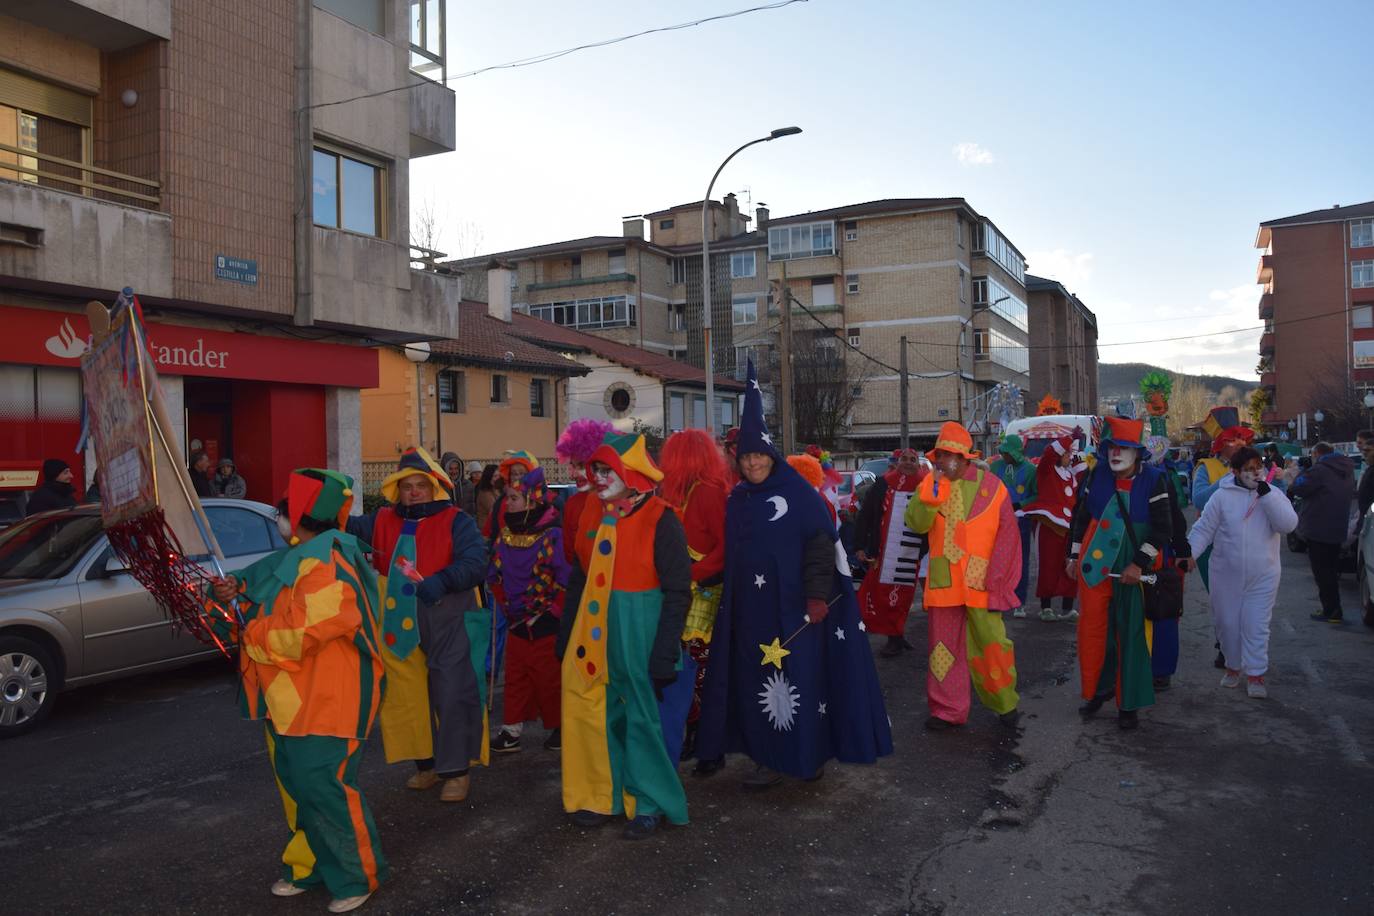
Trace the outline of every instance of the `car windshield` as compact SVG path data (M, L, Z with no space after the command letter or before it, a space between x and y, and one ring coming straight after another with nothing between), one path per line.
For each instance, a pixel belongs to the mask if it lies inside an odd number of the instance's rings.
M838 493L842 495L847 495L852 491L855 479L853 474L845 476L838 488Z
M99 514L61 513L30 518L0 533L0 579L53 579L62 577L80 560L86 549L103 530Z

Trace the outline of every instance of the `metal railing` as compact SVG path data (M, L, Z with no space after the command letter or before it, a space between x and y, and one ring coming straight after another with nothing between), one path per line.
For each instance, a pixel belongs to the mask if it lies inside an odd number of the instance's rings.
M11 171L52 182L67 184L80 190L74 191L88 197L94 192L135 201L134 206L149 205L156 208L160 203L161 183L85 163L71 160L41 152L0 143L0 150L22 158L15 162L0 161L0 172ZM81 177L61 174L28 164L23 159L37 160L40 164L52 164L75 170ZM96 176L108 178L137 186L140 191L126 190L95 180Z

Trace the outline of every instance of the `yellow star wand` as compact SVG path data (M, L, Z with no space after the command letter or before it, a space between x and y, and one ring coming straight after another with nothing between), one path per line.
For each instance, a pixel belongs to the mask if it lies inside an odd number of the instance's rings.
M780 641L776 636L771 644L757 644L764 655L760 664L765 667L770 664L774 665L780 670L782 666L782 659L787 655L791 654L790 650L784 648L789 644L809 626L812 622L809 616L804 616L804 623L785 640ZM828 603L827 607L831 606L841 597L838 595Z

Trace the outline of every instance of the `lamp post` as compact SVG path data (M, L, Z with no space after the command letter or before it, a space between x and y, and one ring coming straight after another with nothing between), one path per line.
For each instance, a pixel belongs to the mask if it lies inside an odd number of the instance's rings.
M1374 427L1374 389L1369 389L1366 393L1363 399L1363 403L1367 411L1370 411L1371 415L1370 425Z
M1316 440L1320 441L1322 437L1321 425L1325 419L1325 413L1319 408L1313 413L1314 427L1314 435Z
M424 414L422 389L423 372L421 366L431 357L431 348L428 342L421 341L405 344L404 353L407 359L415 364L416 377L418 438L417 445L424 447Z
M712 335L711 280L709 253L708 211L714 183L727 164L739 153L750 146L801 133L803 129L794 126L775 129L767 136L750 141L740 146L725 158L712 176L703 199L701 220L702 230L702 271L703 331L705 350L704 364L707 408L707 419L706 428L715 434L717 413L714 397L714 360ZM789 307L789 303L782 303L781 307Z

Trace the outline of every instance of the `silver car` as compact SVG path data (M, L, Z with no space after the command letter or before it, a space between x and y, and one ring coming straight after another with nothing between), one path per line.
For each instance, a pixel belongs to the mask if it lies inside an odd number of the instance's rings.
M115 557L104 534L98 506L90 505L35 515L0 532L0 738L11 737L35 727L49 714L60 690L183 665L214 656L218 651L176 626ZM226 557L226 569L240 569L285 544L276 527L273 508L260 503L228 499L203 500L212 529Z

